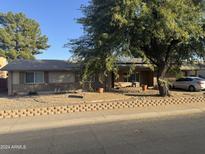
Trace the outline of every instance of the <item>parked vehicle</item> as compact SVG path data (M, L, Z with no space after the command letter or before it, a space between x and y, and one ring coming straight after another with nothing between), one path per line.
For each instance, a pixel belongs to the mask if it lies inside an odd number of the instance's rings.
M204 90L205 88L205 79L198 77L184 77L186 78L181 78L177 80L173 83L173 88L175 88L187 90L191 91L191 92Z

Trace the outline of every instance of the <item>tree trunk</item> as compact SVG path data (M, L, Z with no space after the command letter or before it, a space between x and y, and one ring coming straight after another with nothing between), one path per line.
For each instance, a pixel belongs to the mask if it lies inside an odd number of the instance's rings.
M167 84L165 80L164 79L165 76L168 69L168 66L166 65L161 65L161 67L159 67L159 69L157 73L157 79L159 92L160 96L167 97L165 96L170 96L169 89Z

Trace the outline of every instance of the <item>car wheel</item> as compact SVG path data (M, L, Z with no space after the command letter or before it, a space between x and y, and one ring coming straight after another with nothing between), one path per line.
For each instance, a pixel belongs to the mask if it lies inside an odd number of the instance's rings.
M196 90L194 86L189 86L189 91L191 92L195 92Z

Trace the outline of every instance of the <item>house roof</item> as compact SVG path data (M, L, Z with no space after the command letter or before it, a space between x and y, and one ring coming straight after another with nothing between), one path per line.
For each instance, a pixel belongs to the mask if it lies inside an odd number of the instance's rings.
M63 71L76 70L80 69L80 65L78 64L71 64L66 61L60 60L16 60L8 64L0 70L7 71Z
M183 71L196 70L200 70L201 69L199 65L193 64L184 64L179 68Z
M120 64L145 64L146 62L141 58L135 58L125 57L121 57L119 58L117 63Z

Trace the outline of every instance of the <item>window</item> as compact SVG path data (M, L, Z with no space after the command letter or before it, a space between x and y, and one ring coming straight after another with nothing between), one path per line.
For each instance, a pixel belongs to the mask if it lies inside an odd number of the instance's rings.
M129 74L125 73L123 75L123 80L124 82L128 82L128 75Z
M75 74L71 72L49 72L49 83L74 83L75 81ZM94 80L95 82L94 77L93 77L88 80L94 82Z
M203 78L199 77L195 78L194 79L199 81L204 80Z
M25 83L29 84L38 83L44 83L44 72L26 72L25 77L26 75L25 79Z
M130 76L128 81L131 82L139 82L139 73L135 73L137 74L133 74Z
M193 79L189 78L185 78L185 81L193 81Z
M26 83L34 83L34 72L26 72Z
M126 82L139 82L140 81L140 77L139 73L137 73L129 75L128 73L124 73L123 76L123 81Z
M184 81L186 80L183 78L181 78L175 81L179 82Z
M44 83L44 72L35 72L35 83Z

